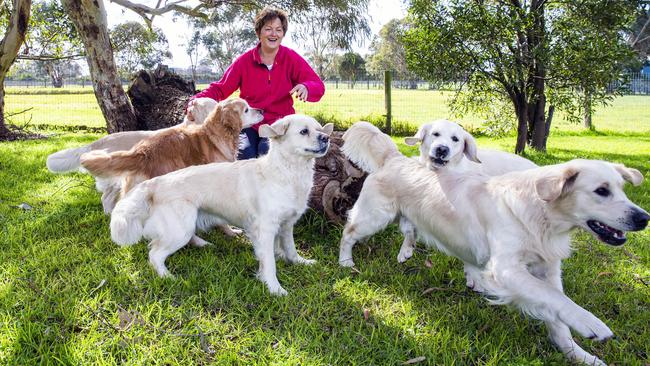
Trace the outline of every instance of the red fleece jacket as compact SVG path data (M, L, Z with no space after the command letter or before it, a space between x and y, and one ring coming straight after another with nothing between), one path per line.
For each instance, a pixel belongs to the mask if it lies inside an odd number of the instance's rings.
M323 82L305 60L293 50L287 47L280 46L273 65L270 71L262 61L258 49L262 45L258 45L237 58L225 72L221 80L211 83L207 88L191 98L207 97L220 101L227 98L239 88L241 98L245 99L251 107L264 109L264 120L252 127L257 130L261 124L272 124L278 119L295 112L293 105L293 98L290 92L296 84L303 84L308 90L307 101L312 102L318 102L326 91Z

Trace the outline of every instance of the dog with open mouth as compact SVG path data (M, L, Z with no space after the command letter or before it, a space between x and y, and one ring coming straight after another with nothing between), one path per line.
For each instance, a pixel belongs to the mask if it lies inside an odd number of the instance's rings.
M587 338L603 341L613 336L612 332L601 320L574 302L563 292L560 263L571 255L571 233L577 228L583 228L603 242L612 245L621 245L626 241L625 232L645 230L650 218L647 212L629 200L623 190L624 182L640 185L644 177L638 170L603 161L575 159L566 163L519 171L491 177L484 174L443 169L433 172L421 164L401 154L391 139L369 123L358 122L345 133L343 151L348 158L370 173L353 208L349 212L340 245L339 265L353 267L352 250L355 243L383 229L398 215L402 215L416 226L420 238L428 245L462 260L465 265L475 269L474 278L494 304L513 304L526 314L544 321L554 344L571 360L591 365L606 365L600 359L582 349L572 337L571 329Z

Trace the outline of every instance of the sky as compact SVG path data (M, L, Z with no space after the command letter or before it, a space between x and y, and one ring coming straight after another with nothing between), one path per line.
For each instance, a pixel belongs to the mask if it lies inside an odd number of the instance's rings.
M173 59L167 62L170 67L190 67L190 61L185 51L184 43L189 37L189 27L181 20L173 21L171 14L166 14L154 18L153 25L163 30L168 40ZM405 16L406 12L406 7L402 0L369 0L369 14L371 31L372 35L363 45L354 45L353 50L363 55L367 54L369 45L373 35L377 34L383 25L387 23L394 18L401 18ZM130 10L124 8L109 1L105 1L109 29L117 24L132 20L139 21L143 19ZM283 40L283 45L287 46L294 49L304 55L304 51L299 45L292 42L290 34ZM155 0L134 0L132 2L154 7L157 1Z

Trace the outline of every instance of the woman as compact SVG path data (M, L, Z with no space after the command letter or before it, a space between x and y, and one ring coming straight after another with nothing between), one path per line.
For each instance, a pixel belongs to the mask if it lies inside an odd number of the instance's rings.
M191 98L208 97L218 101L228 98L235 90L240 89L240 97L246 100L250 106L264 110L264 120L256 125L243 131L247 137L240 146L239 159L255 158L268 152L268 140L260 137L257 132L261 124L272 124L280 118L294 113L292 94L302 101L317 102L323 95L325 90L323 82L305 60L293 50L280 44L286 34L288 26L287 13L281 10L266 7L255 17L255 30L259 40L257 46L239 56L225 72L221 80L210 84L208 88L197 94ZM188 118L193 118L192 113L193 103L191 99L188 105Z

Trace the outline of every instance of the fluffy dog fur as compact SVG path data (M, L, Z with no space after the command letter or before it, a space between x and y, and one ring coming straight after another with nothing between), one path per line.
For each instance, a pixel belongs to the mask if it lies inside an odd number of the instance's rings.
M429 245L458 258L475 271L475 277L495 303L515 305L525 313L546 323L551 339L569 359L588 364L604 365L603 361L581 349L572 337L570 328L585 337L602 341L612 336L611 330L598 318L572 301L563 292L561 276L561 261L571 255L570 234L575 228L583 228L600 240L611 245L622 245L625 240L625 231L644 230L650 216L626 197L623 188L625 180L637 185L644 179L640 172L622 165L592 160L579 160L491 177L479 173L439 170L436 174L415 161L400 154L390 138L368 123L357 123L345 133L343 151L353 161L371 173L366 180L359 198L350 212L340 245L339 264L352 267L352 247L357 241L381 230L400 213L417 227L419 236Z
M81 165L93 175L104 179L123 175L122 195L126 194L133 186L145 180L193 165L200 165L214 162L235 161L238 150L240 129L249 127L263 119L261 110L250 108L245 100L238 98L221 101L201 125L186 125L176 126L147 138L141 141L128 151L117 151L110 153L103 151L94 151L81 155ZM109 202L105 210L111 212L110 207L113 203Z
M447 120L437 120L432 122L422 125L414 136L405 138L405 143L412 146L419 143L420 153L418 157L420 163L432 170L447 169L460 173L465 172L479 172L491 176L501 175L510 172L534 168L538 166L529 160L514 154L496 150L478 148L474 138L458 124ZM398 256L398 262L402 263L412 256L415 249L417 235L415 226L403 217L400 217L400 229L405 237ZM471 269L466 269L465 273L468 287L478 292L483 290L473 278Z
M314 262L301 257L296 250L293 238L293 226L307 207L308 197L313 184L313 169L315 158L325 155L329 145L329 136L332 131L332 124L321 127L313 118L301 115L290 115L270 126L264 125L259 128L260 136L270 138L271 146L269 153L261 158L230 163L218 163L190 167L143 182L118 203L111 218L111 234L113 241L121 245L133 244L143 236L151 240L149 256L149 261L160 276L171 275L165 265L166 258L188 243L198 244L193 236L195 228L203 229L216 225L231 224L243 228L253 244L259 263L259 279L265 283L272 294L283 295L287 293L281 286L276 275L275 255L293 263L310 264Z
M129 150L138 143L144 139L166 131L173 127L152 131L129 131L114 133L104 137L90 144L75 148L65 149L52 154L47 157L46 165L51 172L58 173L63 173L78 170L85 173L87 171L81 167L80 159L81 155L93 151L102 150L108 153ZM96 186L98 191L102 192L102 203L106 213L110 213L120 195L122 178L121 177L111 178L102 178L96 177ZM185 125L202 124L209 114L215 109L217 102L210 98L199 98L195 100L192 111L194 119L190 120L186 116L179 126Z

